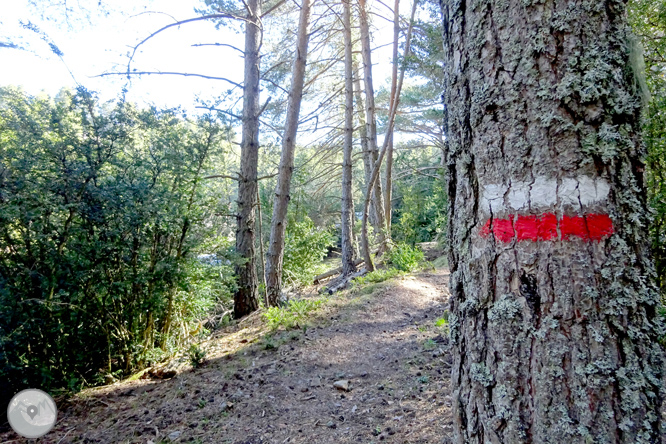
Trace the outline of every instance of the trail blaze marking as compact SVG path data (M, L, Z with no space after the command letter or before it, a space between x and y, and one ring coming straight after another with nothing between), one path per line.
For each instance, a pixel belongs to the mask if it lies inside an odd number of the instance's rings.
M492 235L501 242L508 243L515 239L519 241L541 241L558 240L567 241L576 238L588 241L599 241L614 233L612 221L607 214L586 214L579 216L563 216L559 219L551 210L558 204L582 213L585 207L606 200L610 191L610 184L602 178L592 179L585 176L562 179L559 184L556 180L537 177L533 182L515 181L510 186L493 184L484 186L481 201L481 210L490 216L481 230L481 236L486 237ZM505 218L492 217L492 214L540 209L548 209L539 215L531 215L511 214Z
M565 216L558 220L554 214L548 213L541 216L532 216L512 215L508 218L502 219L488 219L481 231L482 237L487 237L492 233L494 237L504 243L508 243L514 239L536 241L559 240L569 240L576 238L591 241L600 241L614 233L612 222L609 216L604 214L590 214L583 216ZM559 224L559 234L557 229Z

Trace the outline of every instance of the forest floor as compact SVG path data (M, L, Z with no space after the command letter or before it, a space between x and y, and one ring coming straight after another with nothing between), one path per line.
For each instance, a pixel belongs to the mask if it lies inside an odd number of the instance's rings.
M177 374L169 379L135 379L81 392L60 408L58 423L52 431L36 443L226 443L230 444L343 443L445 443L452 431L449 389L450 359L445 331L435 323L448 308L448 269L431 269L360 288L353 288L330 297L313 315L306 328L270 332L259 312L214 333L213 337L200 345L206 352L206 361L198 368L192 368L185 356L181 358ZM0 437L1 443L20 442L12 432Z

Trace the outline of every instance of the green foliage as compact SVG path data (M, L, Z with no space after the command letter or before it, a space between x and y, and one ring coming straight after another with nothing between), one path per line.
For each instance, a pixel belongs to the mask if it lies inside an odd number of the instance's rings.
M435 341L431 339L426 339L428 340L424 341L423 346L424 350L430 351L435 349L437 345Z
M442 328L447 327L448 327L448 315L438 318L435 322L436 327Z
M206 352L205 350L201 348L198 344L192 344L189 348L187 353L189 360L191 364L194 368L198 368L205 362Z
M647 186L649 203L653 213L653 220L650 226L652 247L661 294L666 298L666 75L666 38L666 3L662 0L633 0L628 3L628 16L634 32L639 37L643 47L645 66L645 79L651 95L651 101L644 107L643 120L643 137L647 151L645 176ZM640 87L641 73L637 73L637 81Z
M423 251L418 247L413 247L404 243L398 243L386 253L386 262L401 271L410 272L415 270L426 260Z
M311 312L315 311L326 300L322 299L306 299L296 300L292 299L287 302L286 306L282 307L271 307L263 314L268 326L272 331L282 327L286 329L305 327L304 326Z
M414 245L420 242L427 242L435 240L443 241L446 224L447 198L443 177L430 175L426 176L415 175L409 178L395 183L395 198L397 203L392 220L392 232L394 240ZM425 164L430 162L426 159L410 159L402 155L396 160L397 168L401 168L414 162Z
M305 285L311 283L313 278L317 273L316 265L320 263L328 251L328 247L333 246L333 237L330 231L316 227L311 219L303 212L297 210L289 213L286 237L283 268L284 278L287 283Z
M199 179L223 154L230 129L209 117L187 120L176 110L139 110L125 102L102 104L87 90L63 91L54 99L45 96L31 97L16 89L0 88L0 378L12 387L37 386L44 388L67 387L73 390L97 380L96 374L126 374L138 367L154 362L185 342L200 319L221 304L227 304L233 288L231 261L205 265L194 259L198 251L218 243L212 219L219 196L214 186Z
M403 271L393 268L389 268L385 269L378 269L363 276L354 279L354 287L361 287L370 284L374 284L382 282L395 277L403 275L404 273Z
M432 266L436 268L440 268L447 267L448 265L448 257L445 255L437 258L431 262Z

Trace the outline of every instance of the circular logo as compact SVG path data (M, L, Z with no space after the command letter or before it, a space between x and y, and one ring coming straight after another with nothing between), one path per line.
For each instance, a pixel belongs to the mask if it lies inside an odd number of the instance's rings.
M9 423L13 430L20 435L27 438L38 438L44 435L50 431L56 423L57 415L57 410L56 405L52 397L43 391L36 389L26 389L15 395L10 402L7 411L7 415Z

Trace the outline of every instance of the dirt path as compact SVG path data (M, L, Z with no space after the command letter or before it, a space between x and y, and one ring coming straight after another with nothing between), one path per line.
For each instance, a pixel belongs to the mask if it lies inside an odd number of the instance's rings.
M275 443L442 443L451 431L449 384L450 358L446 350L446 335L435 324L447 307L448 271L441 269L389 281L333 297L320 312L313 328L285 331L266 340L264 324L257 315L205 344L209 358L201 368L187 370L170 379L159 380L141 379L83 392L62 412L56 429L37 442L48 443L157 443L180 442L244 444ZM335 381L349 381L349 391L334 388ZM0 441L16 438L7 434Z

